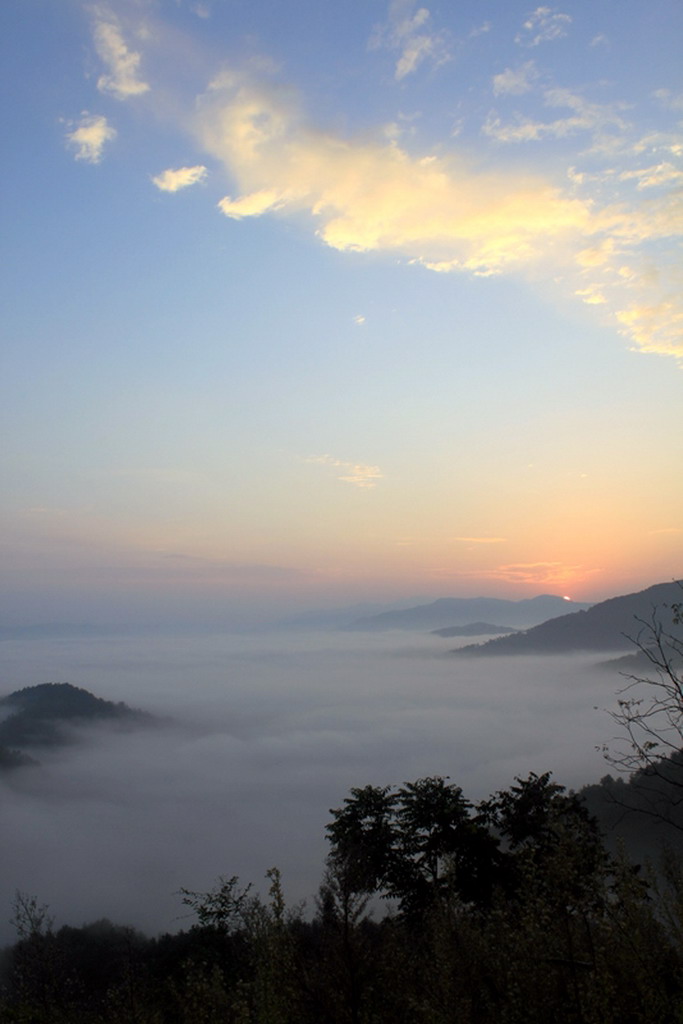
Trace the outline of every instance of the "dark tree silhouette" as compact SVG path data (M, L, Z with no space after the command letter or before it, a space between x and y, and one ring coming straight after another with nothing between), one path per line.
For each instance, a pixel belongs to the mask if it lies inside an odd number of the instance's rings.
M428 777L406 784L394 794L387 788L367 786L363 789L352 789L342 808L330 810L335 819L327 826L328 838L332 844L332 860L352 891L396 899L403 914L420 912L430 905L452 898L468 903L483 903L490 894L498 858L498 843L457 786L450 784L442 777Z

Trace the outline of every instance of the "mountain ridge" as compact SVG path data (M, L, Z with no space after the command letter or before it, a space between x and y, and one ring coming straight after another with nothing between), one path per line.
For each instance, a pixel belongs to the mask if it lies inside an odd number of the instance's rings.
M431 631L433 635L441 636L446 638L450 637L485 636L485 635L492 636L499 634L508 634L518 632L514 627L505 626L481 622L474 622L459 626L453 626L436 629Z
M590 604L573 602L556 595L541 594L534 597L514 601L506 599L485 597L467 598L440 598L431 603L365 617L356 620L343 628L350 631L378 631L392 629L417 630L432 630L467 625L473 622L493 622L515 628L527 628L551 618L565 614L569 607L574 611L589 608Z
M549 620L512 635L494 638L482 644L467 645L451 652L458 655L475 656L496 656L500 655L566 653L584 651L606 651L625 652L632 651L638 634L661 610L683 600L683 585L679 580L654 585L642 591L610 598L591 607Z

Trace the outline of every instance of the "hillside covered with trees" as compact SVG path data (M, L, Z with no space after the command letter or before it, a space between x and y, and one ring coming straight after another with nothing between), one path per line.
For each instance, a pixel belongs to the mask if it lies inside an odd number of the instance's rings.
M122 702L116 703L97 697L85 689L62 682L40 684L15 691L0 699L0 744L0 771L37 764L34 752L43 748L66 746L75 742L75 730L101 723L123 727L135 727L152 724L155 720L153 716L145 712L131 708Z

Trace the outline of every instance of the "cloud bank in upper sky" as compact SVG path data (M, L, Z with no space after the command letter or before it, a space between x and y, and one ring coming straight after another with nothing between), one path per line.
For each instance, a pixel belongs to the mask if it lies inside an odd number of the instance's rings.
M226 196L218 205L226 216L236 219L282 210L307 211L316 219L318 236L335 249L355 251L390 250L437 270L462 269L489 275L545 257L547 247L565 236L589 230L589 209L581 200L565 197L542 177L524 173L479 171L456 156L414 158L394 144L347 140L312 128L294 103L283 100L277 91L230 73L217 78L201 103L199 130L203 145L213 156L223 161L242 189L239 197Z
M512 168L483 170L457 154L413 156L394 142L345 139L313 128L294 99L247 75L227 71L215 79L200 103L196 129L204 149L223 163L239 187L240 195L223 197L218 206L227 217L239 219L277 212L305 212L315 218L317 235L328 245L339 250L393 252L436 271L467 271L480 275L527 271L567 277L575 294L590 305L604 305L620 331L644 351L683 356L680 271L661 246L683 233L683 208L679 194L664 188L676 180L675 174L636 172L633 179L641 192L647 181L655 194L651 201L631 203L627 192L604 202L588 177L576 176L562 187L545 175ZM482 130L498 142L534 141L549 136L560 138L582 133L609 151L623 145L628 125L617 108L589 102L565 89L546 90L546 105L569 108L571 115L545 123L518 120L508 127L491 115ZM600 175L600 183L610 179L617 185L628 180L609 169Z
M249 70L226 64L199 96L167 98L180 87L166 69L160 112L166 122L172 108L178 129L193 138L203 157L217 161L234 185L216 204L233 221L268 215L308 215L321 242L342 252L382 252L439 272L464 272L486 276L510 272L548 281L590 306L640 350L683 357L683 281L678 248L683 230L682 171L683 139L679 124L670 132L636 130L628 103L591 99L585 89L560 85L533 59L489 75L490 99L504 108L482 108L475 142L409 149L380 125L360 136L320 128L307 115L305 101L273 77L274 62L252 60ZM145 40L154 39L157 70L166 35L150 20L136 33L133 21L124 24L108 5L89 7L95 49L106 70L96 81L99 91L122 101L152 90L142 73ZM452 61L456 40L433 26L430 11L411 0L391 0L384 22L375 28L369 47L397 54L393 77L405 92L407 80ZM534 49L567 37L574 28L572 15L543 5L528 14L513 42ZM78 158L95 164L114 133L104 118L90 118L66 136ZM151 177L157 188L171 193L205 180L209 169L200 161ZM677 92L662 87L648 101L677 115L681 102ZM553 151L573 147L558 160Z

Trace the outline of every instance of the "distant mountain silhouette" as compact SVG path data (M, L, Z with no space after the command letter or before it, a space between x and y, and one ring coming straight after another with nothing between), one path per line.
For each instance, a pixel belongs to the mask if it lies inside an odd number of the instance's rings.
M357 602L351 605L329 608L321 608L298 613L276 621L269 628L282 629L344 629L359 619L404 609L414 604L420 597L415 597L389 602Z
M518 631L513 627L496 625L482 622L476 622L467 624L463 626L454 626L431 630L432 634L447 638L452 637L493 636L499 634L510 634Z
M375 631L401 629L406 630L432 630L456 626L463 626L473 622L496 622L515 628L526 628L564 614L569 610L587 609L591 605L575 603L554 595L541 595L533 598L516 601L494 598L443 598L428 604L357 619L345 628L360 631Z
M18 690L0 699L0 713L6 713L0 724L0 769L12 768L36 762L24 752L23 748L62 746L74 742L68 728L101 722L131 725L151 724L156 721L152 715L131 708L123 703L115 703L97 697L86 690L67 683L46 683Z
M642 627L638 620L650 622L656 610L683 600L683 591L677 582L659 584L636 593L613 598L599 603L584 611L578 611L548 621L515 635L496 638L479 645L469 645L452 652L459 655L483 655L487 656L542 653L558 653L582 651L633 651L633 642L627 638L637 636Z

